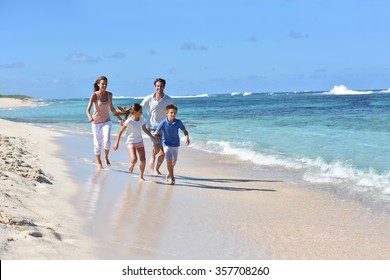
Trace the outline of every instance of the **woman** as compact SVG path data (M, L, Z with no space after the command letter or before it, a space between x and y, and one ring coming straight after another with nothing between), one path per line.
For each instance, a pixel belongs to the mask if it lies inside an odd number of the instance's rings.
M105 76L101 76L94 82L94 91L91 96L86 110L86 114L88 118L91 123L94 141L94 153L96 156L98 167L98 169L102 169L103 167L100 155L102 146L104 149L104 157L106 166L110 167L110 162L108 158L109 151L111 143L110 139L112 126L112 120L111 122L109 111L111 111L114 115L116 112L112 102L112 93L107 91L106 90L108 84L108 80ZM94 112L92 116L90 112L92 105L94 105ZM118 115L117 117L120 122L122 126L122 120Z

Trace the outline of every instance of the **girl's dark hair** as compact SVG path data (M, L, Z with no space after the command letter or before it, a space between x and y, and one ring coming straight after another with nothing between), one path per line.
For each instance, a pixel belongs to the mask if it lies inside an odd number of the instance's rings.
M133 112L139 112L137 111L142 110L142 106L141 105L137 103L133 103L128 110L127 108L126 110L126 106L123 107L119 105L117 107L119 111L117 111L114 115L116 116L125 115L125 119L127 119L130 114L131 116Z
M99 84L101 80L103 80L107 82L108 82L108 80L105 76L102 76L98 77L93 86L94 90L94 91L98 91L99 89L98 83Z

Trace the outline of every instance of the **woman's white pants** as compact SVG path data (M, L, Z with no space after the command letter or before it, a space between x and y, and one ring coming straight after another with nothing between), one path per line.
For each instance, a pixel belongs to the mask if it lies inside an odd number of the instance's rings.
M94 124L94 123L91 124L92 128L94 145L94 154L96 155L100 155L102 146L105 150L110 150L111 140L110 138L112 126L112 122L111 120L103 123Z

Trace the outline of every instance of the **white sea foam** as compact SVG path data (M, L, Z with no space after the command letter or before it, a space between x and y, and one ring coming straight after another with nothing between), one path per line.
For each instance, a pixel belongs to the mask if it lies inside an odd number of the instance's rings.
M252 95L252 92L247 92L241 93L237 92L233 92L232 91L231 96L239 96L237 95L247 96Z
M335 85L329 92L325 92L327 93L337 95L348 95L365 94L371 94L374 92L372 91L356 91L348 89L345 85Z
M173 98L202 98L209 97L209 95L207 94L197 94L199 95L195 95L181 96L170 96Z
M197 94L199 95L195 95L179 96L169 96L172 98L200 98L209 97L209 95L207 94ZM113 96L113 99L143 99L146 97L144 96Z
M286 168L299 169L304 167L301 162L291 160L281 155L269 153L263 153L255 152L250 149L251 142L242 143L240 147L234 147L231 143L224 141L207 141L206 145L196 146L195 144L195 148L206 151L225 155L234 156L241 160L250 161L256 164L266 166L282 166Z
M340 186L349 191L352 192L364 194L369 197L379 198L390 203L390 170L381 174L371 168L364 170L358 169L346 163L338 161L327 163L322 159L320 159L308 162L307 170L304 175L305 180L312 183L332 185L335 186Z
M193 145L195 148L210 152L236 157L240 160L252 162L257 165L267 167L282 167L290 170L303 172L303 180L309 183L330 186L346 190L350 193L360 194L366 197L378 199L387 203L390 202L390 170L381 174L370 168L365 170L357 168L346 162L336 161L328 163L322 158L311 159L303 157L299 158L294 158L271 152L256 152L252 150L250 142L242 143L238 146L226 141L207 141L205 145Z
M41 102L33 104L38 107L38 106L41 107L45 107L50 106L50 103L46 102Z
M131 98L133 97L121 96L113 96L113 99L122 99Z

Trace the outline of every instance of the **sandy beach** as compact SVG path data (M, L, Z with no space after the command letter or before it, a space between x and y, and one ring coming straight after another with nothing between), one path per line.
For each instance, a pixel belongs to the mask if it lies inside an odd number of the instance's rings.
M368 208L358 202L341 198L334 194L293 185L256 166L231 158L199 151L182 144L176 169L176 186L165 185L164 176L155 176L149 169L145 182L138 182L138 171L131 175L127 170L129 156L122 141L119 151L110 151L112 167L97 172L92 151L92 136L63 133L29 125L0 120L0 228L0 259L226 259L321 260L325 259L348 260L390 260L390 218L388 214ZM147 158L150 151L150 143L145 139ZM6 100L0 100L4 109ZM166 172L165 163L162 172Z
M29 99L25 99L9 98L4 97L0 98L0 109L10 108L8 109L10 109L18 107L28 107L35 106L34 102L33 102Z
M0 233L0 259L88 259L93 258L93 246L89 241L89 237L82 231L84 220L78 216L76 209L71 203L71 199L78 191L77 186L67 172L69 169L64 161L58 158L59 146L55 144L55 139L62 135L53 131L0 119ZM4 108L23 106L30 103L23 100L6 98L0 98L0 106Z

